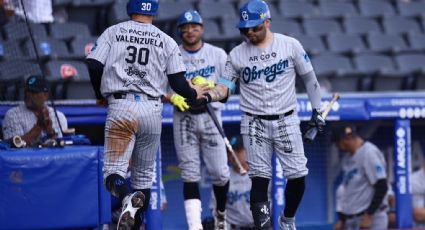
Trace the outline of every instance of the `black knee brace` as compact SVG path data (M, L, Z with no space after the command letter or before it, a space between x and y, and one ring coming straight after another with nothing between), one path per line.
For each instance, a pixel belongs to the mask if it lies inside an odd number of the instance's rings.
M200 199L200 194L198 184L198 182L184 182L183 186L183 190L184 200L193 199Z
M263 202L251 203L251 210L255 226L259 229L269 229L271 226L271 217L270 206L270 202L266 201L267 202Z

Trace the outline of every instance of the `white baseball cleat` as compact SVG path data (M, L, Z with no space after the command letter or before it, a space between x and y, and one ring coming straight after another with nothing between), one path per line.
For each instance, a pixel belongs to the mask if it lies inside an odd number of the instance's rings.
M123 200L122 211L120 216L119 219L117 227L118 230L131 230L135 223L135 215L138 210L143 207L144 202L145 198L144 194L140 191L137 191L133 193L126 196Z
M226 211L222 212L221 212L218 210L213 210L214 224L214 229L217 230L227 230L226 215Z
M281 215L279 218L279 225L281 230L296 230L295 222L295 218L288 218Z

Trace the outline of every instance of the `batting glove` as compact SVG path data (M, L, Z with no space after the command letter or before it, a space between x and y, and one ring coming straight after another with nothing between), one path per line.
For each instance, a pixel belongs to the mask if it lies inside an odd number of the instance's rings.
M188 110L189 109L189 105L187 103L185 98L177 94L173 94L170 99L170 102L181 111L184 112Z
M313 109L312 116L308 124L308 125L313 127L317 127L317 131L318 129L319 133L322 133L324 130L324 128L326 124L325 119L322 117L321 112L320 113L317 109Z
M192 83L192 84L197 85L208 84L208 88L211 89L215 87L215 82L211 80L209 80L203 77L198 75L191 79Z

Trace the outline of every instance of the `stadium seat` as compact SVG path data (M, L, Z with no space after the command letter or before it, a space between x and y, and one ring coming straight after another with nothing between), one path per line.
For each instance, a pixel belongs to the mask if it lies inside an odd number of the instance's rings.
M321 38L317 36L303 35L295 35L294 37L299 40L299 41L307 52L312 55L316 55L321 53L325 51L326 49L325 45Z
M73 39L71 43L71 45L72 55L77 58L85 58L89 53L91 49L94 45L97 39L97 37L78 37L74 39Z
M318 76L318 79L322 79L325 77L327 77L331 83L331 89L341 92L350 92L357 91L360 78L355 72L353 68L352 64L349 58L341 55L327 54L319 55L312 58L312 63L314 67L315 71Z
M400 16L393 16L391 17L387 17L383 19L383 21L384 31L389 34L401 34L409 32L421 32L421 29L419 25L415 20Z
M226 2L222 2L204 1L200 1L198 5L199 12L203 19L216 19L221 18L222 15L236 15L236 12L233 4Z
M398 11L401 16L410 17L419 17L424 11L425 13L425 1L397 1L397 5Z
M223 38L218 25L216 21L214 20L204 20L204 27L205 29L204 36L203 36L205 40L223 40Z
M280 17L274 17L273 20L274 20L271 24L271 29L274 33L275 32L291 36L294 35L303 34L302 29L299 23L294 20L284 18Z
M54 98L73 99L93 99L95 98L93 89L92 88L88 71L86 64L82 62L70 61L49 61L46 65L48 80L52 82L54 93Z
M159 7L158 14L158 20L176 20L180 14L189 9L195 9L193 5L189 4L182 4L178 2L169 2L169 3L161 5L161 7Z
M18 22L12 21L3 26L4 30L7 40L22 40L26 39L30 37L30 33L28 29L27 24L24 22ZM41 24L36 24L30 23L29 26L30 24L31 31L35 39L36 38L44 38L48 37L45 26Z
M50 33L53 38L64 40L68 40L73 38L76 37L88 37L90 36L90 32L88 27L86 24L73 22L68 22L66 23L54 23L50 25Z
M35 74L42 74L41 70L38 64L21 60L7 60L0 63L0 100L17 100L24 99L20 97L20 90L22 87L25 77Z
M372 0L374 1L368 0L359 0L358 4L361 15L369 17L376 17L391 16L396 14L394 7L392 6L390 1L382 0Z
M421 33L412 32L407 34L408 41L410 45L410 47L414 50L420 51L424 51L425 49L425 34Z
M18 42L16 41L0 41L0 59L9 59L7 60L16 59L22 59L23 57L22 51Z
M230 42L233 40L237 40L241 39L241 36L239 30L236 26L238 19L234 17L222 17L221 22L221 23L223 30L223 34L222 36L227 39L229 39L229 43Z
M373 80L373 89L376 91L384 91L401 90L403 87L404 76L400 73L396 67L394 62L391 57L385 55L373 54L365 54L356 56L353 60L357 70L360 73L369 77Z
M343 53L357 53L366 51L366 48L364 43L361 37L357 35L337 34L331 34L327 36L327 43L329 47L330 51L334 52Z
M108 20L108 25L111 25L116 24L123 21L128 20L128 16L126 10L126 2L124 1L115 1L115 2L110 9L109 12L107 20ZM161 11L162 8L164 8L164 7L160 7L159 11Z
M37 48L37 52L39 57L45 59L69 58L71 57L71 56L65 43L65 42L61 41L51 38L45 38L43 39L35 39L35 43ZM24 49L25 53L30 59L34 59L36 58L36 54L35 52L33 43L31 41L27 40L24 45Z
M290 18L298 18L318 16L319 14L319 9L315 7L315 5L309 2L297 1L290 0L287 0L283 1L279 1L278 5L278 9L279 9L281 15Z
M321 15L325 17L340 18L348 16L353 16L358 15L358 13L353 3L348 1L321 1L319 5Z
M61 7L70 5L72 2L72 0L54 0L52 1L53 7Z
M305 19L303 23L304 31L305 29L306 34L311 35L319 36L333 33L337 34L342 32L341 26L339 25L338 21L332 19L316 18L314 19Z
M75 6L106 6L113 3L116 0L72 0L72 5Z
M401 72L408 74L415 73L425 74L425 54L421 53L416 53L418 54L400 54L394 57Z
M343 23L344 28L347 34L365 34L373 32L381 33L382 31L378 23L375 19L360 16L358 17L348 17L344 18Z
M367 41L371 50L377 52L391 52L396 53L404 51L409 51L409 49L405 41L401 35L376 34L372 34L368 34L367 37Z

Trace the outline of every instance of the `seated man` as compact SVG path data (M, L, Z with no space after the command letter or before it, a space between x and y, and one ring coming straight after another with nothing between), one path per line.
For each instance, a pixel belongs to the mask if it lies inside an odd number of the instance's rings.
M3 136L5 140L11 139L16 136L20 136L27 146L32 146L40 144L46 139L53 139L62 137L62 130L67 130L67 121L63 113L58 111L57 112L57 117L53 109L45 104L48 99L48 93L49 89L47 83L43 77L34 75L29 77L26 81L25 86L24 104L15 107L8 110L5 115L3 122ZM58 120L61 122L59 126Z

